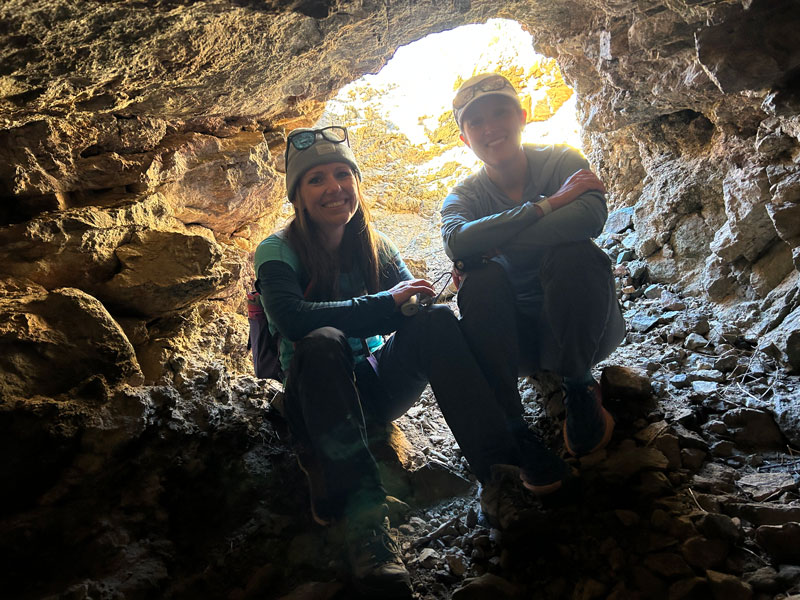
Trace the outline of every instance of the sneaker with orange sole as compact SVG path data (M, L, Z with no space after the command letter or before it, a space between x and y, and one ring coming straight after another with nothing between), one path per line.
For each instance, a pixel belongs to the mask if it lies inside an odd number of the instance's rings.
M612 416L604 407L602 403L602 392L600 386L597 382L593 381L587 385L566 390L564 401L566 412L566 417L563 429L563 435L567 451L574 456L583 456L604 448L610 442L615 426L615 422Z

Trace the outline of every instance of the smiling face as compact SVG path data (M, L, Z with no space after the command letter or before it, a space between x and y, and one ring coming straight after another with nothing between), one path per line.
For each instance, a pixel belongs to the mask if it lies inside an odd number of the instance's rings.
M526 119L526 112L519 108L511 98L500 95L486 95L472 103L462 117L462 131L461 138L486 165L499 168L504 162L513 161L521 151L521 135Z
M356 178L348 163L334 162L313 167L302 175L297 190L297 195L300 209L305 211L308 218L328 237L334 236L340 239L345 226L356 212L359 197Z

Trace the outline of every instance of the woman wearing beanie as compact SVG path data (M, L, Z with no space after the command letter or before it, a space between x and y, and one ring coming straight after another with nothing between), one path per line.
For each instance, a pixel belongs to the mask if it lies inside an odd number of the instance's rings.
M312 515L321 525L343 520L349 559L355 585L363 593L384 597L407 597L410 593L410 582L388 523L385 491L366 439L366 423L385 424L400 416L417 401L428 382L451 429L479 482L488 482L493 464L521 464L527 442L514 439L450 309L437 304L406 317L399 308L414 296L432 297L434 290L430 282L412 277L392 241L373 229L360 189L361 174L344 127L332 126L319 129L297 129L288 134L285 157L287 193L296 213L289 225L261 242L255 254L257 284L272 333L280 336L279 355L285 378L285 412L301 468L309 480ZM537 460L536 472L527 478L542 481L541 492L558 487L567 470L560 460Z

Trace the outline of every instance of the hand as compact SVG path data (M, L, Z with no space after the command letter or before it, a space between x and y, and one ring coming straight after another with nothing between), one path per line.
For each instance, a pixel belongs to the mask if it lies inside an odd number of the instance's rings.
M592 191L598 191L602 193L606 193L606 189L602 181L592 172L586 169L582 169L571 175L562 185L556 193L549 197L549 201L554 211L572 202L585 192Z
M460 287L464 277L464 274L460 271L454 266L451 271L452 281L457 291Z
M395 302L396 306L400 306L416 294L421 294L424 296L435 296L435 291L432 285L429 281L422 279L412 279L399 282L389 290Z

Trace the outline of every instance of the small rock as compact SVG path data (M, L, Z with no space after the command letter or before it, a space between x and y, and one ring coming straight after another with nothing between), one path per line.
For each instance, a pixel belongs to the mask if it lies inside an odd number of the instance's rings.
M646 567L655 573L669 579L686 576L692 574L692 570L686 562L680 555L672 553L660 553L658 554L652 554L646 557L644 563Z
M652 445L666 456L668 460L668 469L678 469L682 467L681 456L681 451L678 437L672 434L664 434L659 436Z
M601 465L603 471L608 472L609 476L623 479L627 479L636 473L643 470L665 470L669 464L667 459L658 449L645 447L641 448L634 447L626 450L621 450L609 456L607 460Z
M623 250L617 257L617 263L618 265L625 262L632 260L636 257L635 251L631 249Z
M675 375L669 379L669 383L678 389L682 389L687 388L692 385L693 379L693 375L682 373L680 373Z
M661 419L647 425L647 426L635 433L634 438L646 445L652 445L657 438L668 431L669 426L665 420Z
M735 469L727 466L715 463L705 463L699 472L692 477L692 484L697 489L719 495L736 491L735 480L737 473Z
M691 519L686 516L682 516L670 520L670 524L669 533L676 538L684 541L696 535L697 531Z
M729 600L751 600L753 596L753 591L751 586L747 583L742 581L737 577L727 574L707 569L706 573L714 598Z
M680 299L680 297L673 293L665 291L661 296L661 304L663 309L669 311L681 311L686 309L687 307L686 303Z
M684 426L681 424L677 424L673 426L673 431L678 438L681 446L687 448L693 448L705 451L708 449L708 444L700 435Z
M467 569L467 562L465 558L462 554L458 553L458 554L446 554L446 560L451 573L460 579L463 576Z
M637 588L642 592L641 596L644 598L665 598L666 586L662 579L658 577L648 569L640 566L635 566L632 570L633 579Z
M761 592L773 592L778 591L779 584L777 572L772 567L766 566L745 575L744 580L751 585L754 590Z
M750 449L782 449L785 444L783 436L772 416L768 412L747 408L736 408L725 413L722 418L737 445Z
M711 381L721 383L725 381L725 376L721 371L713 369L703 369L695 372L695 375L698 380Z
M742 533L739 525L728 515L716 513L705 513L697 520L697 528L702 534L708 538L720 539L733 544L737 542L741 537Z
M792 563L796 563L800 561L800 523L794 522L791 522L780 525L764 525L757 528L756 533L756 541L765 551L777 560Z
M488 573L479 577L466 579L462 587L454 591L452 595L452 600L512 600L518 593L517 587L508 581L498 576Z
M614 511L614 513L622 524L627 527L631 527L637 525L641 519L638 513L631 510L627 510L619 509Z
M644 333L654 326L660 319L660 317L640 313L633 316L629 321L629 325L632 330L640 333Z
M794 476L788 473L752 473L754 474L745 475L740 478L738 483L742 489L748 493L757 501L761 501L776 496L785 491L793 490L797 488Z
M726 512L733 516L737 516L756 525L780 525L789 522L800 521L800 506L787 505L764 502L762 503L728 503Z
M667 600L708 600L711 595L709 584L705 578L693 577L676 582L670 586L667 596Z
M477 526L478 522L478 514L474 507L470 507L467 513L465 522L468 529L473 529Z
M706 452L696 448L683 448L680 452L682 466L692 471L699 470L706 458Z
M731 353L720 357L715 360L713 364L714 369L721 371L726 373L732 371L737 365L738 358L735 353Z
M661 509L655 509L652 513L650 518L650 522L653 527L657 530L662 531L666 531L670 523L669 516L665 510Z
M425 568L430 569L434 567L440 558L440 554L431 548L424 548L420 553L417 559L417 563L421 565Z
M633 217L634 207L625 207L611 212L608 216L604 228L604 232L619 234L633 226Z
M628 267L630 272L630 276L635 285L639 286L646 281L648 272L648 265L646 261L640 260L634 260L629 263Z
M644 296L649 299L657 299L661 297L664 290L662 286L658 284L651 284L646 287L644 291Z
M711 539L701 536L695 536L686 540L683 544L681 549L684 557L690 565L703 569L708 569L717 567L722 565L729 552L729 544L722 540L718 539Z
M629 401L643 401L648 399L652 393L651 383L646 374L635 368L613 365L604 368L601 377L601 384L604 396Z
M734 453L735 447L734 443L728 440L722 440L711 445L710 451L713 456L723 458L727 457L731 457Z
M722 421L716 420L709 420L702 428L709 433L717 435L723 435L727 434L727 426Z
M690 384L694 393L699 394L703 396L708 396L714 394L718 391L719 385L718 383L710 381L694 381Z
M607 586L601 582L595 579L590 578L579 581L576 585L571 596L572 600L592 600L596 598L605 598L608 590Z
M800 585L800 565L779 565L777 576L779 584L787 588L788 588Z
M664 473L655 471L643 471L640 476L640 482L635 488L638 494L643 498L652 497L658 497L666 495L673 491L673 487L670 481Z
M701 335L697 333L690 333L686 338L683 344L685 348L692 350L706 348L709 346L708 340Z

